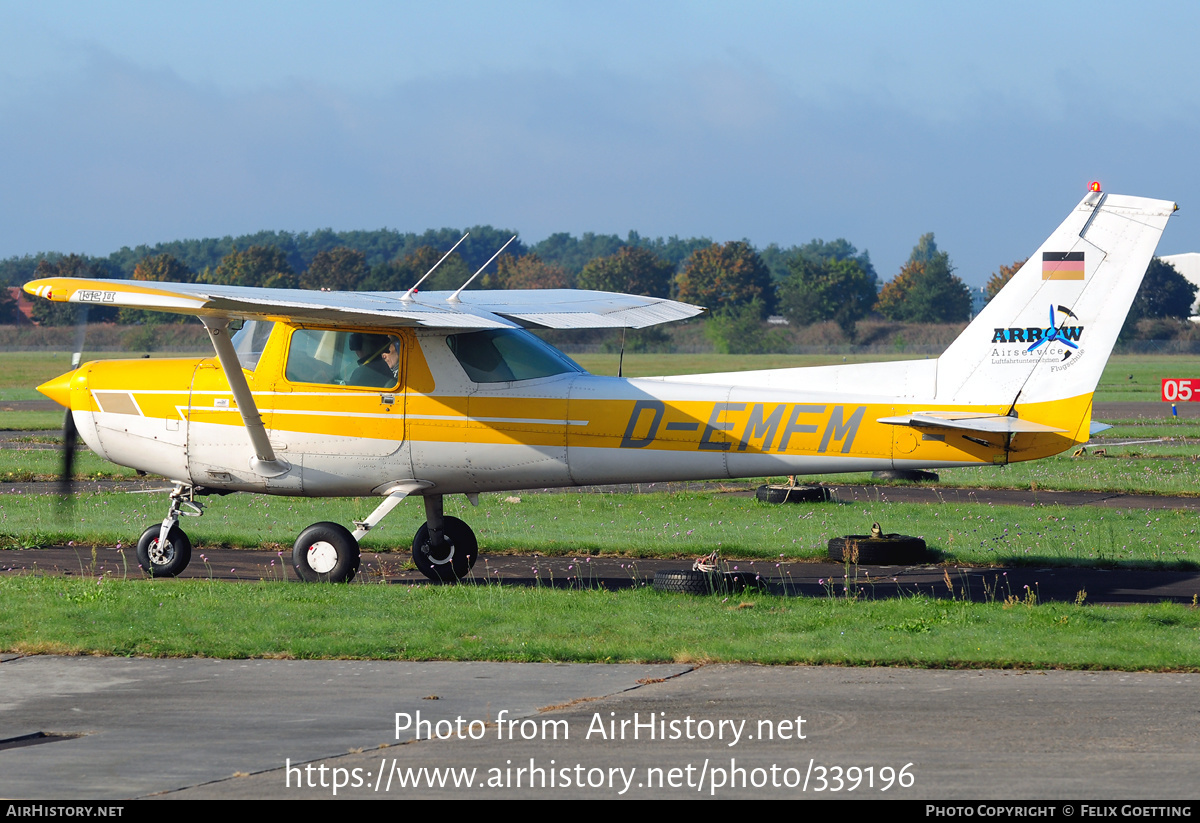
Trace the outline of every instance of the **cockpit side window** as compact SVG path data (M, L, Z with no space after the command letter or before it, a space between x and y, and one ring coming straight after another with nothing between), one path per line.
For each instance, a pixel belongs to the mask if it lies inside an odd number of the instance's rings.
M249 371L255 371L275 323L273 321L257 320L249 320L232 336L232 343L242 368Z
M288 382L391 389L399 384L399 368L402 345L398 336L388 334L310 329L299 329L292 333L285 372Z
M565 355L526 331L519 329L496 329L453 335L446 338L449 347L469 378L476 383L492 383L525 380L567 373L584 373L583 369Z

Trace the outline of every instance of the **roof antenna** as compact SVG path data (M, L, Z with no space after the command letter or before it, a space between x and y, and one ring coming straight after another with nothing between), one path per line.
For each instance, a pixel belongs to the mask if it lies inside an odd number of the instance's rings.
M469 235L469 230L457 243L448 251L443 256L423 277L418 280L416 284L403 294L400 299L404 301L412 301L413 295L416 291L418 287L435 269L451 255L454 251Z
M511 242L516 239L517 235L513 235L499 250L456 291L446 301L450 303L460 303L459 295L490 263L498 257Z

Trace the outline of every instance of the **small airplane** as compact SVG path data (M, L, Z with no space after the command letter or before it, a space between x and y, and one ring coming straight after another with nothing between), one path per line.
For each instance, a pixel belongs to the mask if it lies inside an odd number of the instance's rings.
M353 529L329 521L308 526L295 541L292 562L302 581L350 581L360 565L359 540L410 494L423 498L426 519L413 540L414 563L430 580L453 581L468 575L478 555L477 539L467 523L443 513L444 496L463 493L474 504L482 492L549 487L1004 464L1055 455L1090 439L1093 392L1175 203L1103 193L1097 183L1013 278L938 359L633 379L592 375L526 329L639 328L698 315L703 309L667 299L571 290L418 292L368 293L303 291L156 282L51 278L26 283L27 293L54 301L176 312L197 316L209 332L216 358L90 361L38 388L70 411L67 417L92 451L115 463L169 478L174 485L166 518L147 527L138 543L138 562L153 576L176 576L188 565L192 548L178 517L202 512L201 496L239 491L310 497L376 496L381 503Z

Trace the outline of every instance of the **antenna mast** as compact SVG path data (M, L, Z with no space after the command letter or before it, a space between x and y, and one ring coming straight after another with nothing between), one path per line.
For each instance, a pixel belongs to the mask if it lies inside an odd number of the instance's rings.
M463 235L463 236L450 250L446 252L440 260L421 278L407 291L399 298L404 301L412 301L413 295L421 283L431 275L436 268L441 265L469 235L469 231Z
M460 303L459 295L491 262L497 258L511 242L516 239L517 235L513 235L499 250L456 291L450 297L446 298L448 303Z

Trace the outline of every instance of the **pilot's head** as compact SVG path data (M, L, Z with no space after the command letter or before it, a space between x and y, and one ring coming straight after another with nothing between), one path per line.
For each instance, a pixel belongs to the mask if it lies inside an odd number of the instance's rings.
M397 337L393 336L388 339L388 345L382 355L384 361L394 374L398 374L400 355L400 343Z
M350 334L349 345L350 349L355 352L361 362L368 362L384 354L389 344L389 339L387 335L356 333Z

